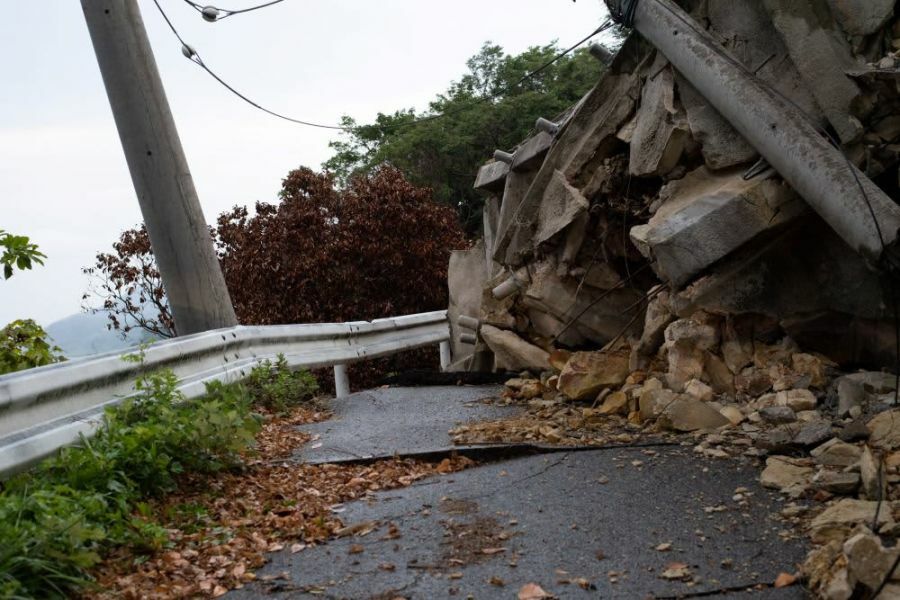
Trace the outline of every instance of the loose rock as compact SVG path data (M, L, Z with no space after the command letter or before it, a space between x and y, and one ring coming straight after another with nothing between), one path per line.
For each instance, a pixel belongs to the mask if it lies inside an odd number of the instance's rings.
M814 469L785 456L771 456L766 461L766 467L760 478L760 483L765 487L782 491L787 493L800 492L808 486L814 473Z
M676 399L664 411L664 424L678 431L688 432L703 429L714 429L731 423L719 411L713 408L708 404L696 399L685 395Z
M817 463L822 465L844 467L856 464L859 460L862 452L860 448L856 446L837 439L831 439L811 451L810 453Z
M569 398L575 400L581 400L595 397L603 389L619 387L624 384L630 372L628 354L612 352L576 352L568 361L559 376L558 389Z

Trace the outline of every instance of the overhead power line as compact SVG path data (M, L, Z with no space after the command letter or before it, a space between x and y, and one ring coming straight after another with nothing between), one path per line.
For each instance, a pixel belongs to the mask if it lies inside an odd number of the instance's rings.
M456 109L403 122L388 125L348 126L318 123L292 117L272 110L263 106L236 89L210 68L203 60L195 48L187 44L171 20L157 0L152 0L171 31L181 44L184 56L196 64L226 89L246 103L263 112L280 119L300 125L316 128L350 132L366 127L375 127L383 131L387 131L415 125L462 113L482 104L492 101L506 95L528 80L532 79L584 44L592 38L616 25L611 19L607 19L603 24L578 42L561 52L534 70L529 72L512 84L498 91L472 100L470 104ZM266 7L285 0L273 0L272 2L241 10L228 12L229 15ZM201 11L211 8L218 11L223 10L213 7L201 7L191 0L184 1Z
M212 5L202 6L192 0L183 0L189 5L196 10L201 13L204 19L210 22L215 22L237 14L246 13L268 7L282 2L285 0L273 0L254 6L242 9L233 10L220 8Z

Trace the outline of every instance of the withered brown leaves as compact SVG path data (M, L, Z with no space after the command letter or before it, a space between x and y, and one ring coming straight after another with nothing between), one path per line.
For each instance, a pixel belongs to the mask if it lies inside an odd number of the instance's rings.
M290 172L283 181L279 204L256 203L255 213L241 206L219 216L213 235L223 270L239 322L260 325L365 320L443 309L447 303L446 275L450 252L466 245L454 209L434 202L430 190L410 184L399 170L387 166L353 179L342 189L337 189L331 176L303 168ZM98 253L95 266L84 271L94 277L92 291L110 313L111 327L123 331L137 326L160 336L172 335L174 326L144 228L124 232L111 253ZM353 377L354 384L372 384L373 377Z
M385 536L400 537L394 524L371 522L358 529L341 521L339 505L379 491L406 486L424 477L461 470L473 464L467 457L452 457L438 463L396 458L365 465L314 465L290 463L285 459L310 436L293 429L298 424L320 420L327 415L300 407L290 416L269 418L258 436L257 454L243 472L222 473L207 477L185 477L179 491L149 505L150 519L168 530L168 547L148 557L138 555L125 547L111 554L94 572L101 589L86 594L93 597L138 599L153 598L216 597L256 579L254 571L265 563L265 553L284 549L295 554L336 536L383 532Z

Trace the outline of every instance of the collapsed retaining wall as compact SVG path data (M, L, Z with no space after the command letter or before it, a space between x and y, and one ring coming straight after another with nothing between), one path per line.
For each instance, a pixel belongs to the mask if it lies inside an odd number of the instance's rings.
M656 47L636 32L627 39L592 91L554 123L541 119L539 133L480 168L474 187L485 192L484 237L472 249L456 253L449 268L455 369L547 369L547 357L557 349L597 349L611 344L628 348L631 369L642 368L664 351L662 332L671 321L709 314L725 325L739 320L749 335L768 340L782 335L843 365L885 366L894 364L894 338L890 295L872 252L848 246L846 228L876 229L853 196L836 215L821 211L820 198L799 195L742 134L689 81L698 79L692 69L680 73ZM900 24L894 16L894 2L853 0L735 2L731 0L691 0L680 3L686 12L685 44L715 43L744 79L785 105L784 112L802 113L811 120L814 139L797 139L795 161L859 180L871 197L897 198L900 155ZM840 143L845 160L821 165L818 156L800 154L827 134ZM900 212L890 198L877 207L881 236L889 244L896 238ZM477 332L457 324L459 315L477 319ZM771 114L771 128L779 127L793 115ZM635 26L656 17L639 9Z

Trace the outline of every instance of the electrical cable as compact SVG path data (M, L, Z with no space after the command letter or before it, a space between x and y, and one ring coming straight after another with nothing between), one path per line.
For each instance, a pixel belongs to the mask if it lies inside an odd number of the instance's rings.
M614 20L608 19L596 29L575 44L562 51L536 69L527 73L514 83L498 91L476 98L469 104L450 111L422 117L405 122L386 125L371 124L351 127L340 125L323 124L295 118L276 112L261 105L236 89L205 64L196 49L186 43L157 0L153 1L171 31L182 45L182 53L201 68L221 85L246 103L263 112L283 120L308 127L341 131L350 133L366 128L376 128L381 132L408 127L462 113L474 107L497 99L508 94L523 83L535 77L600 33L605 31L614 25ZM277 2L266 4L239 12L254 10ZM187 2L193 6L195 2Z

